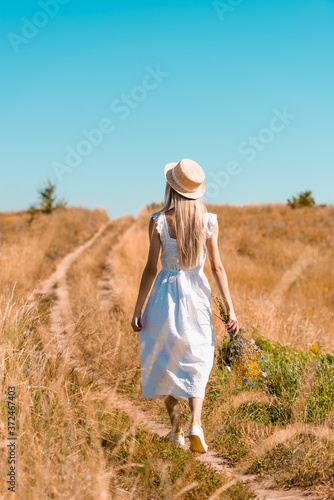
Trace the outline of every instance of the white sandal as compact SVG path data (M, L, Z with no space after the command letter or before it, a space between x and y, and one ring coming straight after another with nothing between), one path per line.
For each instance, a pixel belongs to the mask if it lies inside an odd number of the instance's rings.
M187 437L190 439L191 444L190 449L195 452L206 453L208 449L208 445L205 442L204 437L204 433L202 428L194 423L192 423Z

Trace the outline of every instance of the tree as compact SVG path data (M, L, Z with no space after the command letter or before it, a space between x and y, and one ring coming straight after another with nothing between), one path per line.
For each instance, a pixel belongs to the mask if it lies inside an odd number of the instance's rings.
M66 206L67 202L63 199L58 201L55 193L56 185L51 183L52 182L48 179L46 186L39 189L38 190L40 200L39 205L40 210L45 213L51 213L54 209L58 208L62 208Z
M29 206L28 211L30 213L31 217L29 222L32 222L37 211L49 214L54 210L58 208L63 208L68 204L64 199L58 200L55 194L56 186L48 179L46 185L38 190L39 198L39 203L34 203Z
M287 201L288 205L292 208L304 207L309 206L307 207L315 206L316 204L311 191L307 191L299 193L298 194L297 196L293 196L292 199L288 199Z

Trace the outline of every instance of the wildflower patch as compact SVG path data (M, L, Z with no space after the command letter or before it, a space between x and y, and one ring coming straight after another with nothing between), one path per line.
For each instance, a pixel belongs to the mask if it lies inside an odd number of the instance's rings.
M267 371L261 367L261 363L265 358L264 351L257 346L254 339L240 329L237 335L230 334L230 344L228 347L228 353L226 361L226 369L231 372L234 371L238 380L242 383L250 385L251 387L255 386L255 378L260 375L267 377ZM219 311L219 315L215 315L225 324L229 321L229 314L225 304L218 296L214 295L213 300Z

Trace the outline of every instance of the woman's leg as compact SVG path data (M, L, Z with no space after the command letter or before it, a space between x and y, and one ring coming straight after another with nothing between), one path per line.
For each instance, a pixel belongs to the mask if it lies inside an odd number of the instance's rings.
M202 398L198 397L188 398L191 412L192 412L192 422L201 427L201 416L203 401L204 401Z
M177 399L170 395L168 395L164 397L165 404L170 417L173 433L182 431L182 429L180 425L179 416L179 403Z

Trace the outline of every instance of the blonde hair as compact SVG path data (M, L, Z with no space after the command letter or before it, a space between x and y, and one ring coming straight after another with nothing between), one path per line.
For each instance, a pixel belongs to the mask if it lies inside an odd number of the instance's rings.
M189 199L183 196L173 189L167 182L166 184L164 204L161 212L166 212L174 205L175 228L177 244L179 256L180 269L189 269L197 266L201 264L205 249L206 235L206 208L201 197L196 199Z

